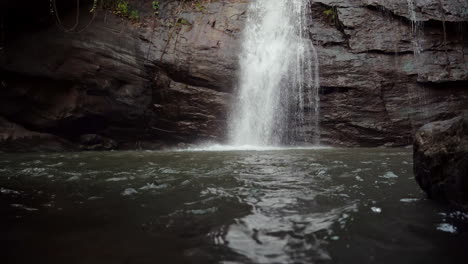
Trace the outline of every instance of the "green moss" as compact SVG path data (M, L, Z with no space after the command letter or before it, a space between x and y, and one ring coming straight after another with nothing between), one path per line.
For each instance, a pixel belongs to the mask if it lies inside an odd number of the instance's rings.
M159 15L159 11L160 5L159 1L153 1L152 3L152 7L154 11L155 16L156 15Z
M342 31L344 27L342 23L340 22L339 17L338 11L337 7L331 7L329 8L324 10L323 13L324 14L326 19L329 23L334 25L338 30Z
M135 21L139 21L140 19L139 12L136 10L131 10L129 16L130 19Z
M337 18L337 12L336 8L332 7L332 8L327 9L323 11L323 13L327 18L328 19L331 21L335 21Z
M112 2L109 9L111 9L115 15L127 18L135 22L139 21L140 19L139 11L135 9L130 6L129 2L122 0L118 0L120 1L113 1L117 3L112 6Z
M122 16L124 16L128 17L130 15L129 6L128 2L124 1L121 1L120 3L119 1L114 11L114 14Z
M135 22L139 21L140 19L139 11L136 9L131 7L130 3L128 1L122 0L94 0L92 10L91 8L90 12L94 12L96 9L101 8L108 10L111 10L113 14L114 14L121 17L127 18Z
M159 2L160 1L153 1L152 4L152 8L155 10L159 10L160 5Z
M179 18L176 24L178 26L186 25L187 26L191 26L192 24L187 20L183 18Z
M201 2L196 2L194 5L197 10L201 12L205 11L206 8L205 7Z

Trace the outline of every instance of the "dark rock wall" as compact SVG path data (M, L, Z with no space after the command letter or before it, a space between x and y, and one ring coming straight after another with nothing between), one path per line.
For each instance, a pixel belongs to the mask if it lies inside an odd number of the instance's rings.
M237 84L237 59L249 0L199 0L195 6L191 1L161 0L160 15L154 16L150 0L134 0L129 3L140 12L141 19L138 24L116 16L108 11L100 10L93 19L88 6L83 7L80 17L79 33L62 31L54 23L54 18L45 12L29 18L29 23L22 21L20 16L2 14L5 36L0 53L0 117L17 128L17 133L24 136L26 130L36 137L36 133L80 145L80 137L91 134L115 141L119 148L158 148L177 144L204 141L223 142L226 137L227 121ZM347 1L314 1L311 7L310 35L319 53L321 86L321 121L322 141L327 144L372 146L387 145L409 145L413 134L423 123L453 116L458 112L468 108L468 46L467 1L440 1L415 0L419 29L417 35L423 51L415 56L411 27L406 0L383 1L351 0ZM64 26L74 25L74 8L65 6L60 9ZM11 128L0 146L20 139ZM22 8L9 8L20 14Z
M338 139L345 144L374 146L383 144L392 145L403 145L412 143L412 135L416 129L426 122L450 116L468 106L468 67L467 56L468 46L467 37L468 3L464 1L446 1L443 7L438 6L439 1L415 1L418 35L422 50L420 54L414 54L412 26L406 0L382 1L316 1L313 8L315 20L312 29L312 38L318 43L321 67L322 103L322 125L324 132L323 141L333 143ZM324 17L324 10L334 10L336 18Z

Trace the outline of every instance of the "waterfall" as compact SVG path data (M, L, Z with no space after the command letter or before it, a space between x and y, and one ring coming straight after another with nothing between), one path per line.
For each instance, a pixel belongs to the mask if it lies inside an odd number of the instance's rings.
M240 58L240 76L237 100L232 110L230 124L230 144L237 145L270 146L303 143L319 144L319 70L317 53L313 44L308 35L308 27L310 20L310 0L253 0L249 7Z

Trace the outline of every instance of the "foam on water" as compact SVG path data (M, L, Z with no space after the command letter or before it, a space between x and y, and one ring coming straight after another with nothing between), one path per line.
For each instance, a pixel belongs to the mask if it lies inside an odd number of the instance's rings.
M397 177L399 176L394 173L390 171L386 172L383 176L380 176L383 178L390 179L399 178Z
M107 182L112 182L125 181L130 179L126 177L125 177L114 177L106 179Z
M167 184L162 184L158 185L153 183L148 183L144 186L139 188L141 190L149 190L164 189L169 187L171 185Z
M19 191L8 189L1 187L0 188L0 194L5 194L20 195L21 193Z
M124 191L122 191L121 195L124 196L130 196L138 193L138 191L137 191L133 188L129 188L125 189Z
M205 145L201 145L185 149L178 149L175 151L182 151L180 152L189 151L194 151L192 152L199 151L201 152L206 151L218 152L231 151L269 151L292 150L314 150L331 149L332 147L325 146L321 145L299 146L269 146L247 145L230 145L214 144L210 145L209 143Z
M0 161L8 157L12 161L0 178L0 205L4 212L2 231L18 243L8 244L17 256L26 256L25 263L67 263L74 260L66 254L72 246L75 253L92 260L97 251L90 250L88 242L98 238L102 244L120 254L119 259L126 259L136 253L148 260L162 259L168 255L185 257L181 259L170 259L173 264L195 261L202 263L327 263L331 261L338 263L367 263L371 251L376 263L397 263L403 259L411 263L424 263L431 264L457 262L445 252L454 252L456 256L466 253L466 235L468 216L466 212L444 207L425 198L424 194L414 182L411 163L401 163L411 159L411 149L375 148L286 151L280 151L203 152L101 152L83 153L79 159L69 162L68 155L58 160L54 154L42 159L43 173L55 175L53 180L20 172L31 164L20 164L35 158L38 154L0 154ZM58 254L49 257L32 252L50 252L51 245ZM107 182L106 179L135 177L132 181ZM389 171L399 177L380 178ZM49 165L64 163L59 170ZM77 177L78 181L66 181L71 176ZM86 167L79 166L79 162L86 162ZM66 256L56 260L61 254ZM383 169L382 162L387 164Z
M40 209L24 206L26 205L20 204L11 204L11 207L22 209L26 211L37 211Z
M458 231L456 227L450 224L446 223L441 223L443 224L439 224L436 228L437 230L450 233L454 234Z
M419 198L403 198L399 200L401 201L399 202L409 203L416 202L420 200Z

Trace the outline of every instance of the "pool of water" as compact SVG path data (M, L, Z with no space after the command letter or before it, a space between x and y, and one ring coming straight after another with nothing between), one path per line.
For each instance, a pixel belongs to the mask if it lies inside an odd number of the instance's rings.
M275 149L260 151L238 150L224 151L107 152L11 154L0 154L0 255L3 263L60 263L335 263L450 263L468 257L468 214L426 199L414 180L412 172L412 151L408 149L323 149Z

